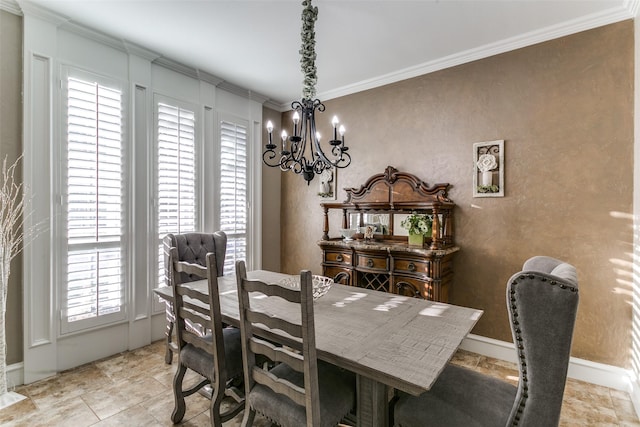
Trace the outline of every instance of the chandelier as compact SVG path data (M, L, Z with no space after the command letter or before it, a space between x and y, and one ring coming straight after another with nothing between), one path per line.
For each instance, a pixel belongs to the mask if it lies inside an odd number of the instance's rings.
M314 24L317 19L317 7L312 7L311 0L303 0L301 43L301 67L304 77L301 101L294 101L291 105L293 112L293 133L290 137L284 129L281 134L281 148L277 154L278 145L274 144L272 139L273 125L270 121L267 123L268 139L263 156L263 162L269 167L279 167L283 171L292 171L297 174L302 174L308 185L314 176L332 168L346 168L352 161L344 142L345 127L339 124L339 119L335 115L332 120L333 132L332 138L328 142L329 151L325 153L320 144L321 135L316 131L315 111L324 112L326 106L318 99L314 99L316 95L315 85L317 80L315 61L315 37Z

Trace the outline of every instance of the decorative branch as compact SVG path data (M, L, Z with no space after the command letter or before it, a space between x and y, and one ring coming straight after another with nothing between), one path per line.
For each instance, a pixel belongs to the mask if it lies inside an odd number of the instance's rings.
M6 342L5 319L7 304L8 284L11 260L22 250L24 235L23 231L24 219L24 203L23 184L15 182L16 167L22 158L21 156L7 168L7 157L3 160L0 187L0 309L1 313L0 322L0 396L7 394L6 359Z

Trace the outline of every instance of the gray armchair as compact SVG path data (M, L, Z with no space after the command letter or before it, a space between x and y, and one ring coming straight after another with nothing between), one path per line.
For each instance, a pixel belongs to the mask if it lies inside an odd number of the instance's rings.
M447 366L430 391L418 397L401 393L393 411L394 425L398 427L459 426L469 427L474 426L558 426L568 367L572 339L578 304L578 286L575 267L550 257L537 256L526 261L521 272L514 274L507 283L507 308L519 364L519 380L517 388L510 384L468 369L451 364Z
M223 275L223 270L226 253L227 241L227 237L225 233L221 231L211 233L194 232L179 234L167 234L163 240L164 254L164 266L165 284L172 287L170 272L170 249L174 246L178 251L178 260L205 266L207 253L214 253L218 278ZM166 337L166 346L165 363L171 364L174 352L178 351L176 344L172 342L172 337L175 320L174 310L171 304L167 304L166 313L167 321L167 325L165 333ZM181 279L183 283L200 279L181 272Z

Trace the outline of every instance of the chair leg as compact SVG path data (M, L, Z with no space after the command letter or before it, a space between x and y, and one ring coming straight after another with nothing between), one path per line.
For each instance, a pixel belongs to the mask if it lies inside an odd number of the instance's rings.
M167 303L166 310L166 319L167 323L165 329L166 342L165 363L168 364L172 364L174 345L172 342L172 336L174 325L175 318L172 312L173 308L169 303Z
M183 392L182 387L184 377L187 369L184 365L180 363L178 368L174 377L173 384L174 396L175 404L171 419L173 423L179 423L183 419L186 410L186 406Z
M242 421L241 423L241 427L250 427L254 424L253 423L255 415L255 411L253 410L247 405L245 408L244 416Z
M221 392L222 395L221 399L228 397L232 399L235 403L228 408L225 412L220 414L220 418L223 423L233 418L243 410L245 406L244 394L234 386L228 386L225 390Z
M220 392L220 387L215 387L214 382L212 382L211 385L213 389L212 392L210 408L210 417L212 425L216 427L222 427L222 420L220 412L220 408L222 401L224 397L224 392Z

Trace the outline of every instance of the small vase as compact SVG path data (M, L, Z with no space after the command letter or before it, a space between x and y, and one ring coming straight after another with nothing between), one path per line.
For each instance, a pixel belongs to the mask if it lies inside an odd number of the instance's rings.
M408 239L408 244L411 246L418 246L422 247L424 242L424 236L421 234L409 234Z
M482 172L481 178L482 186L491 186L492 184L492 172L490 171L485 171L487 172Z

